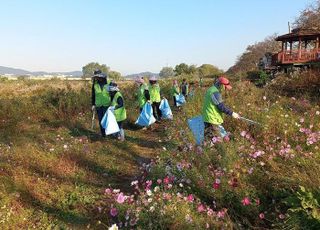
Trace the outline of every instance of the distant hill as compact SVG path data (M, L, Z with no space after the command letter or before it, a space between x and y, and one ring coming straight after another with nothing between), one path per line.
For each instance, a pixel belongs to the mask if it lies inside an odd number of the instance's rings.
M125 76L125 78L130 79L135 78L139 76L147 77L156 76L154 77L159 77L159 74L158 73L146 72L142 72L140 73L132 74Z
M48 75L65 75L69 76L80 77L82 76L82 72L80 71L62 72L49 72L39 71L33 72L21 69L13 68L8 67L0 66L0 75L8 74L17 75L31 75L35 76Z

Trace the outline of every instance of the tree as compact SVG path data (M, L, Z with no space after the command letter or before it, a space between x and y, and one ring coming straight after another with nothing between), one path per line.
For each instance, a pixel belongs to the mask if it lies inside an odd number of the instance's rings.
M184 63L182 63L180 64L175 66L174 73L175 71L176 75L186 74L190 74L195 73L197 69L195 65L190 65L190 66Z
M221 74L224 72L217 67L213 65L209 64L205 64L201 65L201 66L197 68L197 70L200 74L201 76L206 77L216 76Z
M109 67L104 64L100 64L96 62L93 62L89 63L83 67L82 66L83 78L89 78L93 76L93 72L98 69L101 70L102 73L107 74L109 73L110 69Z
M296 28L305 29L320 30L320 0L317 0L314 4L308 7L304 10L301 12L299 16L294 23L294 25Z
M274 40L278 36L275 34L273 35L268 37L263 41L257 43L253 45L249 45L246 49L244 53L239 57L234 66L233 66L226 72L231 73L238 73L258 70L258 68L259 60L267 53L275 53L281 50L281 44Z
M163 67L160 72L159 75L159 76L164 78L169 77L171 77L175 75L174 69L171 67Z
M196 72L197 70L197 69L196 65L190 65L188 69L188 74L192 74Z
M176 75L180 75L184 73L188 73L189 71L189 66L187 64L183 63L180 64L175 66L174 73L175 71Z
M110 79L113 79L117 81L117 80L121 80L122 78L121 73L120 73L116 71L109 71L108 76Z

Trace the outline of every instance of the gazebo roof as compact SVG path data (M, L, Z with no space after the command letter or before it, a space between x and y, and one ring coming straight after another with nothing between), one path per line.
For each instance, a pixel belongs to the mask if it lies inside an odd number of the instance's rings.
M315 39L320 36L320 30L314 29L303 29L300 28L292 30L292 32L284 35L282 35L276 38L276 41L298 41L300 37L301 38L304 40L310 39L311 40Z

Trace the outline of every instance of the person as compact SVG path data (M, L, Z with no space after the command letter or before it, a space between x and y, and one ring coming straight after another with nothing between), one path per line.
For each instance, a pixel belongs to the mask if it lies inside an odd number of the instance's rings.
M203 84L203 77L201 76L199 80L199 87L202 88Z
M195 94L195 89L194 82L191 82L190 84L190 88L188 96L189 98L193 98Z
M154 116L158 122L159 120L160 122L162 116L160 108L161 97L160 92L160 87L158 83L157 84L157 80L153 75L149 80L149 87L150 99L153 111Z
M103 73L99 70L95 70L94 73L93 77L92 92L92 111L96 110L98 117L101 134L102 137L105 137L105 130L101 125L101 121L104 115L111 103L111 101L109 93L107 89L108 86L110 82L107 77L107 75Z
M187 98L189 91L189 86L186 80L187 79L183 79L183 81L180 86L180 90L182 94L185 98Z
M116 134L118 139L122 141L126 140L125 139L125 136L123 126L123 124L127 117L125 108L124 101L123 97L116 83L110 83L109 88L108 86L109 95L110 93L111 103L110 110L113 111L114 114L118 125L120 130L120 132Z
M229 135L226 131L222 125L223 123L223 119L222 114L224 113L231 116L236 119L240 118L239 114L234 112L230 109L226 107L222 100L221 91L224 90L231 90L232 88L229 81L225 76L221 76L215 81L214 85L209 88L206 92L203 105L202 114L205 125L205 137L206 139L211 137L218 136L222 137L225 141L230 141Z
M178 81L176 79L175 81L174 79L173 84L171 91L173 97L174 105L174 106L178 107L176 101L176 95L177 97L180 93L180 89L178 85Z
M147 101L150 101L150 97L149 90L146 84L145 83L143 78L139 77L138 76L135 80L135 81L138 86L137 96L139 107L140 114L144 106Z

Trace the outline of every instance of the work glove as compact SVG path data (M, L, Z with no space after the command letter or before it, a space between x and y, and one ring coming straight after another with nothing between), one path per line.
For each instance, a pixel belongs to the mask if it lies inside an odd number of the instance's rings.
M147 103L151 104L151 101L149 100L147 100Z
M94 111L96 107L95 105L92 105L92 109L91 107L92 111Z
M232 115L233 118L238 119L240 118L240 115L237 113L233 112Z
M115 106L110 106L109 109L111 112L114 112L115 108Z

